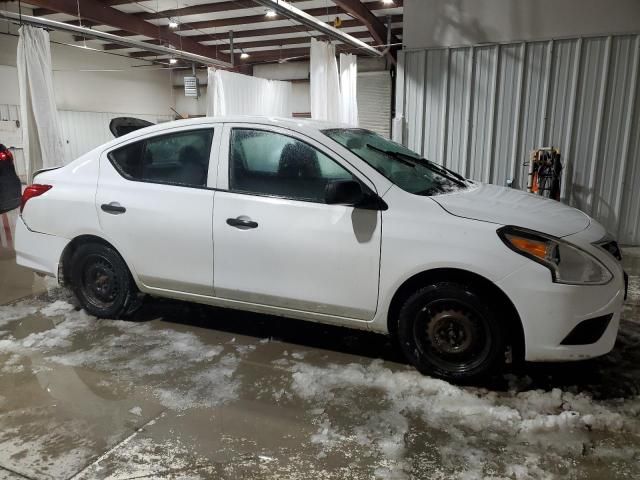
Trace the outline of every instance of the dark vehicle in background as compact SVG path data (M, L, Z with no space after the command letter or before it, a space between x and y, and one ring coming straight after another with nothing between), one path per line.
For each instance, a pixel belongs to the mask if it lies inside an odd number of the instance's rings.
M0 144L0 214L18 208L21 200L21 183L15 169L14 160L12 152L2 144Z

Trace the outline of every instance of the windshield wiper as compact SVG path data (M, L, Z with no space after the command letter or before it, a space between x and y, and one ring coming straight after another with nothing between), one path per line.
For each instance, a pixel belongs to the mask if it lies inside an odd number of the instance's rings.
M399 161L405 165L410 167L415 168L417 162L409 161L405 160L403 156L396 155L397 152L395 152L379 148L367 143L365 146L370 149L385 154L394 158ZM412 157L406 156L413 160L414 160Z
M453 182L462 187L467 187L466 180L463 176L456 173L422 158L416 157L406 153L395 151L382 149L367 143L365 146L370 149L388 155L405 164L415 168L415 165L420 165L443 176Z

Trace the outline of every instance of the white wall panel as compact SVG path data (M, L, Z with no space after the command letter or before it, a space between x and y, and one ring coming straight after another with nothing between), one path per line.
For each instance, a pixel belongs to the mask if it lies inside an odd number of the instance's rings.
M359 122L360 127L371 130L386 138L390 138L391 130L391 98L392 89L390 72L386 71L379 72L363 72L358 74L357 79L357 99Z
M109 123L111 119L124 116L131 116L149 121L155 123L171 120L170 116L164 116L99 112L88 112L70 111L60 110L59 116L65 153L64 163L68 163L96 147L114 138L109 129Z
M526 188L529 155L532 149L547 146L559 146L565 166L562 199L596 218L625 243L640 244L640 138L640 35L630 34L452 48L405 51L404 83L399 88L405 120L404 142L411 148L429 158L478 180L504 185L511 179L515 188Z

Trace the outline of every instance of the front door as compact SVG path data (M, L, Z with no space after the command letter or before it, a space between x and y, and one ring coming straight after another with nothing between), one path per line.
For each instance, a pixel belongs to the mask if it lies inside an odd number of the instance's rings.
M102 154L96 202L100 225L107 239L112 242L143 284L148 288L212 296L213 292L213 256L212 223L214 190L208 187L209 170L215 172L217 155L211 153L220 133L212 126L174 129L123 145Z
M213 221L214 241L214 288L216 297L368 321L374 317L377 306L381 232L381 215L379 211L364 210L342 205L329 205L324 202L325 185L332 180L357 179L371 187L369 180L354 176L350 167L333 158L323 147L312 140L288 130L262 126L227 125L223 134Z

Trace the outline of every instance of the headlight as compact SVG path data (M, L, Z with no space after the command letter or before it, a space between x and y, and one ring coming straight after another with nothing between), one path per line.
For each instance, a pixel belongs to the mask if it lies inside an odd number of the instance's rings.
M533 260L547 267L551 272L553 281L557 283L583 285L596 285L605 284L613 278L612 274L600 261L590 254L569 243L557 238L540 233L516 227L509 226L498 229L498 234L505 244L514 251Z

